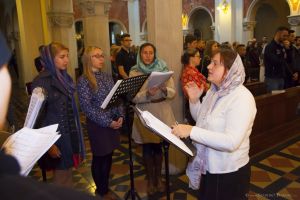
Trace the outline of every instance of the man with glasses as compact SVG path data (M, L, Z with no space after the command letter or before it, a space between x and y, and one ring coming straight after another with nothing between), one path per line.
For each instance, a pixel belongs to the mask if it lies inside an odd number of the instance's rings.
M118 69L119 75L122 79L125 79L129 77L130 68L136 64L136 54L133 52L131 52L131 43L132 41L129 34L123 34L121 37L121 49L117 55L116 58L116 65Z

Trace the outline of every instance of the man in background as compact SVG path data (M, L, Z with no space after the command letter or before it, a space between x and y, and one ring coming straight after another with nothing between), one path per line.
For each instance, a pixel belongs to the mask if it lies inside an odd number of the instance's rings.
M287 62L286 61L287 55L284 47L283 46L283 41L287 40L289 35L289 29L286 27L281 26L277 28L276 32L273 39L266 47L264 53L265 76L265 80L267 89L267 92L271 92L273 90L280 90L284 89L284 79L286 75Z
M125 79L129 77L130 68L136 64L136 55L135 53L131 51L131 45L132 39L131 39L129 34L123 34L121 37L121 49L117 55L116 58L116 65L119 73L119 77L123 79Z

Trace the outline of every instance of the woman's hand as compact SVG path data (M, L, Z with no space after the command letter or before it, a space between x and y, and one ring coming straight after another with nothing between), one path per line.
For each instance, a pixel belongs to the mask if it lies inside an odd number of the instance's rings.
M184 87L188 95L189 99L190 102L192 103L196 103L198 102L200 97L203 93L204 89L204 87L202 84L200 89L195 82L189 82L184 86L186 87Z
M160 88L158 87L151 87L153 88L149 88L147 92L147 95L150 96L154 96Z
M193 126L182 124L178 124L180 125L176 125L172 126L172 133L177 136L181 138L185 138L189 137Z
M58 147L54 144L55 145L52 145L48 151L48 154L51 156L49 157L56 158L60 158L61 157L61 153Z
M110 127L110 128L114 129L118 129L122 126L123 122L123 118L121 117L119 117L118 120L114 121L111 122Z

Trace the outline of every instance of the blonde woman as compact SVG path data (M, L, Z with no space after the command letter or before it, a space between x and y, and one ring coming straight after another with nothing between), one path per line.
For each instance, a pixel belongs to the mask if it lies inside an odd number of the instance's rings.
M108 187L109 183L109 176L112 164L112 158L113 152L119 145L119 136L118 131L123 122L123 116L121 113L121 107L111 107L104 110L100 108L100 106L114 85L111 75L101 71L105 61L104 54L101 48L97 47L87 47L82 57L83 67L83 75L79 78L77 88L78 86L78 93L80 105L83 112L86 116L87 130L89 137L92 153L93 155L91 168L92 174L96 187L96 194L97 194L108 200L115 199L114 195L110 192Z

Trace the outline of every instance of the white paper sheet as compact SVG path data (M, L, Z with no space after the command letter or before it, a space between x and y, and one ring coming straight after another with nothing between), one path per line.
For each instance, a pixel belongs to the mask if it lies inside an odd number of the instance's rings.
M173 71L170 71L166 72L152 72L149 77L148 80L148 88L157 87L161 85L167 81L174 73Z
M34 165L43 154L47 152L50 147L59 139L60 135L56 132L58 124L53 125L39 129L32 129L25 127L10 136L3 144L2 148L4 148L6 153L15 157L19 163L21 167L21 175L27 176L30 171Z
M142 117L145 122L151 129L155 130L155 132L159 134L164 138L170 141L170 142L178 147L191 156L193 156L193 152L189 149L183 141L182 141L176 136L171 133L172 129L149 112L147 111L142 111L136 107L137 109L140 113Z

